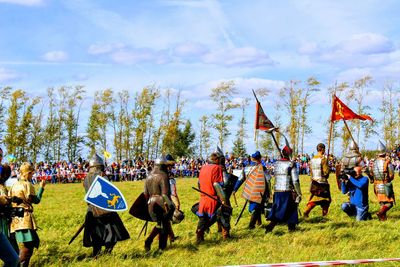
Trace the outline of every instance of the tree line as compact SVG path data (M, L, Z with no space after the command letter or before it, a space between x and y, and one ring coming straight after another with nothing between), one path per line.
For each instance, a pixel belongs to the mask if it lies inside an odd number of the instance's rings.
M13 89L7 86L0 89L0 139L8 154L13 154L18 161L32 160L57 161L67 159L73 162L84 153L112 151L115 159L120 160L140 157L144 159L155 158L163 153L170 153L176 157L187 156L204 157L210 153L215 139L221 148L229 150L238 157L247 154L246 141L253 129L247 118L254 110L251 97L240 97L234 81L225 81L212 88L209 96L216 108L212 114L200 116L194 123L182 113L187 102L182 97L181 91L159 88L154 85L148 85L132 95L128 90L116 91L112 89L97 90L92 97L87 95L84 86L48 88L46 97L29 96L27 92L21 89ZM365 103L365 98L373 89L374 82L371 76L366 76L351 83L341 83L323 88L315 77L311 77L304 81L288 81L277 93L268 88L256 88L255 91L260 100L266 114L281 131L285 132L296 154L305 153L304 143L313 130L327 136L322 140L326 141L329 129L329 116L325 117L320 129L311 129L309 119L310 107L315 101L316 95L328 98L326 109L331 110L331 97L333 92L357 113L369 114L373 109ZM400 111L399 92L394 83L386 82L381 91L380 118L373 114L376 121L372 123L355 120L347 123L361 148L365 148L369 138L377 135L393 148L400 136ZM351 138L342 124L336 123L333 128L331 152L336 154L337 140L342 141L339 149L346 150ZM269 155L277 152L268 133L260 133L255 145L265 154ZM273 105L267 106L262 102L269 98L273 98ZM235 131L231 144L227 143L233 127ZM90 110L88 117L82 115L83 107ZM276 136L280 143L280 135Z

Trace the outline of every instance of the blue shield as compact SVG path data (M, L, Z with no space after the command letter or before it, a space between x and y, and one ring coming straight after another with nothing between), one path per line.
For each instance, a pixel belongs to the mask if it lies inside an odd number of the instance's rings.
M84 200L90 204L107 211L123 211L127 210L127 204L125 199L119 189L106 179L100 176L97 176L90 187L85 196Z

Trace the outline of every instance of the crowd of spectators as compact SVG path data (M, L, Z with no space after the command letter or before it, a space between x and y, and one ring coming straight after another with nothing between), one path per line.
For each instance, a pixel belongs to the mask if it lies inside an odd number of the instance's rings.
M32 180L34 184L41 180L45 179L49 182L54 183L69 183L82 181L85 177L88 171L88 161L80 159L76 162L71 162L63 161L55 163L48 163L42 162L35 164L35 173ZM135 181L145 179L155 163L151 160L144 160L138 157L138 159L119 161L121 162L112 162L106 165L105 173L111 181ZM176 164L172 170L173 177L198 177L200 169L206 162L204 158L183 157L176 160ZM250 166L252 163L249 155L242 157L234 157L233 155L225 154L227 170L231 170L244 168ZM308 175L310 174L309 162L313 155L305 154L300 154L294 157L299 174ZM391 153L392 162L397 172L400 171L400 144ZM262 164L266 167L267 171L273 174L273 165L276 159L267 157L262 157ZM18 164L11 162L12 172L12 177L18 176ZM336 159L332 154L329 158L329 165L335 172ZM365 155L364 160L367 166L371 160Z

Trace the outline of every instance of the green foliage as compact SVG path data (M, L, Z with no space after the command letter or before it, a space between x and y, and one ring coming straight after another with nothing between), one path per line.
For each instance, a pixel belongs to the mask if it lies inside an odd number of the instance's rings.
M396 206L388 212L388 221L380 222L374 214L378 211L379 205L370 184L369 189L369 205L374 219L370 221L357 222L342 212L340 208L341 203L347 201L347 196L340 193L335 184L335 179L332 174L330 178L332 198L328 216L324 218L320 207L315 207L307 221L301 220L297 232L289 233L286 225L278 225L272 233L265 235L265 229L261 227L251 230L247 229L250 217L247 209L236 227L234 223L244 203L244 199L237 193L238 207L234 206L232 219L231 240L225 242L217 231L217 225L210 227L210 233L206 234L204 244L196 245L195 231L198 219L190 210L191 206L199 200L199 194L190 188L197 185L197 179L187 178L177 180L177 188L185 218L181 223L173 226L175 234L179 239L162 252L157 250L157 239L155 240L149 253L144 252L144 236L138 236L144 222L132 217L126 212L119 213L131 237L129 240L118 242L111 255L103 255L95 259L90 258L91 248L82 247L82 232L71 245L67 245L70 239L83 222L87 206L83 199L85 193L81 184L47 184L41 204L35 206L34 214L40 228L38 234L41 240L39 249L35 249L31 262L32 266L148 266L213 266L308 261L317 261L341 259L392 258L398 256L398 249L400 221L400 208ZM143 189L143 181L115 183L126 198L130 206ZM303 195L303 200L300 204L300 211L304 210L309 194L310 177L300 176ZM373 266L397 266L396 263L377 263ZM150 221L147 235L155 224ZM394 188L398 188L397 182L398 176L396 176ZM263 227L268 223L262 218Z
M132 117L135 137L134 142L134 156L139 156L144 154L145 150L146 135L152 130L153 125L148 123L152 120L151 119L156 100L160 97L159 90L153 86L149 86L143 88L141 92L136 94L135 101L135 106L132 112Z
M203 115L199 120L200 124L199 143L199 156L205 158L209 154L210 144L210 133L209 129L211 126L209 120L209 118L205 115Z
M222 82L216 87L211 90L211 94L210 96L213 102L217 104L217 111L212 115L213 121L213 127L217 130L218 134L218 139L221 149L224 149L224 143L226 139L230 134L228 127L228 123L233 120L233 116L228 114L229 111L240 106L232 102L232 98L237 92L233 81L229 81L227 82Z
M178 137L174 146L174 155L178 157L186 156L190 156L193 155L194 151L193 146L193 142L195 139L195 134L193 131L191 121L187 120L183 129L183 130L179 129L178 132Z

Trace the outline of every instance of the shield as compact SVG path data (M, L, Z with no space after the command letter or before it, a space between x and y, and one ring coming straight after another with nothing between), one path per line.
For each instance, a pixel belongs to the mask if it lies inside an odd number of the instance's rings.
M146 198L144 194L145 193L141 193L132 205L129 211L129 214L139 219L146 221L152 221L152 220L148 211L147 199Z
M84 200L90 204L104 210L110 211L114 211L118 212L127 210L127 204L124 197L118 188L106 179L100 176L97 176L90 187L85 196Z

